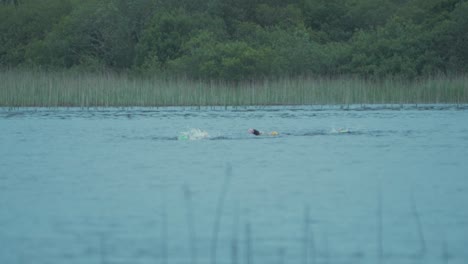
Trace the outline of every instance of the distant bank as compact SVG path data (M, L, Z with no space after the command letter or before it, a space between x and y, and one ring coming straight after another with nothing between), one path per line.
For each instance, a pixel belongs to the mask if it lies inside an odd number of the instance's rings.
M301 77L269 78L235 82L190 80L186 78L147 78L111 73L76 73L67 71L1 70L0 75L0 107L100 107L191 106L294 105L323 105L332 104L337 105L360 104L468 104L468 75L422 77L410 80L396 77L392 77L376 80L345 76L335 77L305 76Z

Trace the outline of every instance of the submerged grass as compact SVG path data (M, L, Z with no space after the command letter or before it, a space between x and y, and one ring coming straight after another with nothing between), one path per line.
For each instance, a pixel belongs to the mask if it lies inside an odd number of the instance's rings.
M24 70L2 70L0 74L0 107L113 107L154 106L255 106L268 105L318 105L333 104L337 105L360 104L416 104L437 103L464 104L468 103L468 75L450 76L433 76L410 81L391 77L381 80L370 80L353 77L301 77L268 79L233 83L218 81L197 81L180 78L176 79L136 78L123 74L105 73L92 73L55 72Z

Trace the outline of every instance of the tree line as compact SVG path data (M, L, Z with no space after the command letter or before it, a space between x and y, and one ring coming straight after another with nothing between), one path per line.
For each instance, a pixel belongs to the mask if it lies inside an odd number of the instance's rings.
M438 74L462 74L468 72L468 2L463 0L177 0L2 0L0 6L0 68L29 67L47 69L73 69L87 71L109 70L130 72L145 75L180 75L196 79L244 80L277 76L316 76L354 75L369 77L399 76L409 78Z

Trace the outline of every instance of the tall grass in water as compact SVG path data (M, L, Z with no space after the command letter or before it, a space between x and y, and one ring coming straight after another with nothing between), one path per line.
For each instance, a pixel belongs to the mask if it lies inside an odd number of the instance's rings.
M321 77L303 77L268 79L233 83L218 81L196 81L183 78L166 79L150 78L133 78L124 74L102 73L92 74L88 73L54 72L23 70L2 70L0 74L0 106L7 107L35 106L48 107L71 106L75 107L114 106L119 107L142 106L208 106L273 105L330 104L342 105L355 104L405 104L448 103L461 104L468 103L468 75L454 76L437 76L408 81L396 78L389 78L377 81L350 77L325 78Z
M229 189L230 182L232 175L232 168L230 164L227 164L225 176L220 194L218 200L216 208L215 219L213 227L212 239L211 244L210 250L211 256L211 262L209 263L216 264L217 262L218 239L221 223L221 218L223 213L223 209L226 195Z

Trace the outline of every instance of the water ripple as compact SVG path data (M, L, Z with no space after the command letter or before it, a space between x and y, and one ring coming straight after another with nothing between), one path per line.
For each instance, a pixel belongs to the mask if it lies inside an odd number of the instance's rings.
M261 118L268 114L283 118L311 117L323 112L363 112L413 110L424 111L442 111L451 110L464 111L468 110L468 105L441 104L429 105L415 105L345 105L303 106L254 106L232 107L165 107L157 108L153 107L143 108L139 107L131 108L5 108L7 107L0 108L0 119L29 118L56 118L60 119L79 118L88 118L105 119L110 118L123 119L127 119L151 117L178 117L182 116L187 118L204 116L219 117L236 116L240 114L246 114L251 118Z

